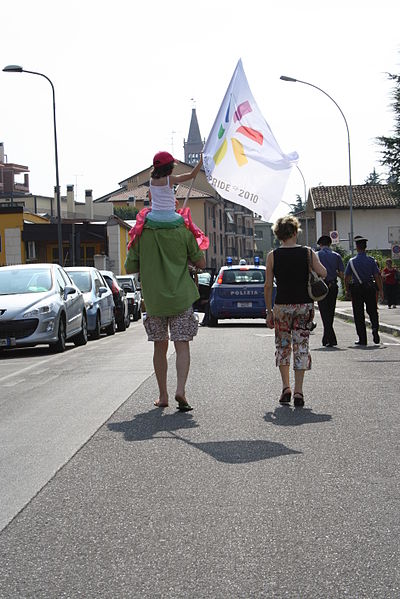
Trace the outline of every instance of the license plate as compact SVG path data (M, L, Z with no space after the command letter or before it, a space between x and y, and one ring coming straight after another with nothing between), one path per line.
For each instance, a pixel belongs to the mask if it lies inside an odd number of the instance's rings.
M238 308L248 308L252 307L252 302L238 302L237 305Z
M14 346L16 345L16 341L15 338L1 338L0 341L0 347L7 347Z

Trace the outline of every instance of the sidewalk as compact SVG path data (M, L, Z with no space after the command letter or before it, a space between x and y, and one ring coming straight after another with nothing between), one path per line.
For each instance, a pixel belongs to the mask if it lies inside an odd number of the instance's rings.
M395 335L396 336L400 336L400 307L388 309L387 305L380 305L378 307L380 331ZM340 301L338 300L336 304L335 317L354 322L352 307L351 301ZM367 313L366 316L366 323L370 328L370 323Z

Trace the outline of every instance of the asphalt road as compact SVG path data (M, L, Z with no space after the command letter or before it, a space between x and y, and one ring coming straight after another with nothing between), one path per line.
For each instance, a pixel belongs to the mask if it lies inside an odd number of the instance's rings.
M186 394L195 407L192 413L179 414L173 405L162 411L151 406L158 393L155 378L151 373L151 359L140 323L123 334L70 351L64 356L41 356L34 365L31 356L0 361L0 383L22 381L2 391L0 431L5 458L13 463L2 471L1 496L14 479L11 493L16 514L18 494L23 508L0 534L0 598L232 598L399 598L399 451L398 432L400 408L398 379L400 348L398 339L382 333L382 345L354 348L354 325L337 320L338 349L320 347L320 324L312 336L313 369L305 376L305 409L279 406L280 380L274 363L273 333L260 324L239 322L201 329L192 346L192 367ZM36 491L26 489L23 480L38 463ZM169 376L173 399L174 360L171 356ZM30 369L18 372L18 360ZM60 394L67 381L72 387Z

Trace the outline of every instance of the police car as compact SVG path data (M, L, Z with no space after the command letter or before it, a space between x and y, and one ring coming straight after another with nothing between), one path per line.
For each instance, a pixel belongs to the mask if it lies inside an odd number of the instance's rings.
M245 260L241 259L238 265L233 265L231 259L227 258L227 265L221 268L212 287L210 297L210 303L209 326L217 326L218 320L222 319L249 318L265 318L265 309L264 289L266 268L259 264L259 260L255 259L254 264L247 264ZM275 288L274 286L273 301L275 296Z

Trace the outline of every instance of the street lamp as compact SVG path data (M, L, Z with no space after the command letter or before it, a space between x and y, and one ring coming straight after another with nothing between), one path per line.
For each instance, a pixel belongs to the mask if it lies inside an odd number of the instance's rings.
M348 125L344 114L340 107L334 99L326 92L322 89L310 83L290 77L286 76L281 76L280 79L284 81L293 82L298 82L312 87L320 91L324 94L336 105L340 112L344 120L346 126L348 141L348 157L349 179L349 199L350 221L350 238L349 243L351 254L353 256L353 208L352 193L351 170L351 163L350 142L350 138Z
M304 187L304 207L306 226L306 244L308 247L309 241L308 222L308 218L306 214L307 206L307 205L306 182L303 174L299 166L297 164L296 167L302 178Z
M26 70L17 65L9 65L3 68L3 72L16 72L20 73L22 72L40 76L45 78L50 84L52 89L53 105L53 119L54 135L55 157L56 179L56 191L57 213L57 231L58 247L59 263L63 265L62 229L61 212L61 204L60 193L59 178L58 155L57 139L56 120L55 97L55 92L53 83L47 76L42 73Z

